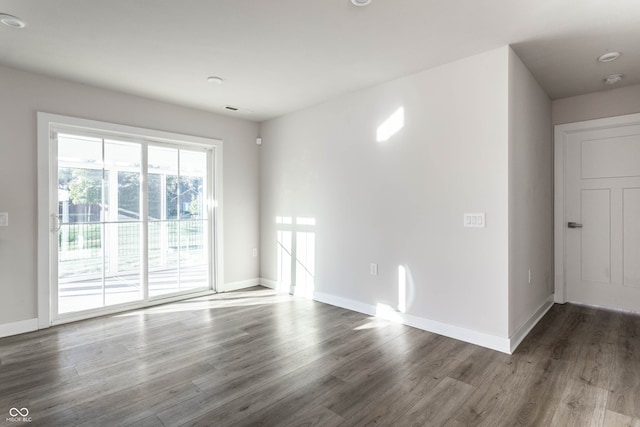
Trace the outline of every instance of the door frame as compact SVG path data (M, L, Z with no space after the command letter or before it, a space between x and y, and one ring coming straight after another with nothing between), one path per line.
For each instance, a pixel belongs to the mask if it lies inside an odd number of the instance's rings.
M85 319L87 315L71 316L65 317L64 321L54 323L52 308L51 281L52 273L57 273L57 267L50 262L50 252L55 242L51 232L52 225L51 206L57 196L52 188L51 182L57 182L57 157L52 155L51 134L56 125L89 129L97 129L115 134L120 134L154 142L164 142L172 144L187 143L191 145L211 149L209 171L213 167L213 185L209 190L209 212L212 226L210 242L211 289L204 291L143 301L135 304L122 304L111 308L105 307L100 312L100 316L123 311L134 308L141 308L214 293L222 289L224 281L223 238L223 141L215 139L175 133L53 114L42 112L37 112L37 165L38 169L37 182L37 299L38 329L47 328L55 324Z
M554 265L554 284L555 288L554 299L555 303L566 303L565 245L566 229L565 225L568 220L565 215L564 201L565 189L566 142L568 135L589 131L640 125L640 113L631 114L558 125L554 126Z

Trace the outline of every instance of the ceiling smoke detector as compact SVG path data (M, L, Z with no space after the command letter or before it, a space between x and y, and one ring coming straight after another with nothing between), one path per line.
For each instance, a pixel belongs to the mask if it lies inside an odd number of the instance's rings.
M26 23L19 18L12 15L0 13L0 22L5 25L14 28L16 28L20 29L26 27Z
M604 78L603 81L605 84L612 85L619 83L623 79L624 75L625 74L617 73L616 74L612 74Z
M622 53L618 52L608 52L598 57L598 61L602 63L606 63L614 61L620 57Z
M360 7L369 5L371 2L371 0L351 0L351 3L356 6Z

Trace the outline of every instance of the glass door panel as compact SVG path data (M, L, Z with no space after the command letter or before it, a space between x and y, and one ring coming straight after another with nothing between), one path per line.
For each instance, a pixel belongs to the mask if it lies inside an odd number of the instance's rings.
M154 297L174 293L209 289L209 235L206 200L208 175L207 170L207 153L202 151L194 151L172 148L150 146L148 150L149 252L149 296Z
M208 287L208 261L209 257L207 221L207 214L208 210L206 204L207 184L207 156L205 152L199 152L180 150L180 232L180 289L196 289Z
M102 215L103 185L103 174L102 143L100 139L66 135L58 135L58 216L60 223L58 234L58 281L57 304L59 313L65 313L103 306L103 248L101 219Z
M141 145L73 135L59 134L58 139L58 213L60 224L58 235L58 268L57 313L62 314L98 308L142 299L141 276L141 226L140 213Z
M149 251L149 296L153 297L179 291L179 259L178 206L179 202L178 191L178 149L150 146L148 150L148 206L149 217L148 221Z
M141 199L141 144L109 140L105 140L104 145L105 168L109 173L108 190L105 200L105 210L104 227L106 239L105 252L105 306L135 301L143 298L142 281L142 220L140 215Z

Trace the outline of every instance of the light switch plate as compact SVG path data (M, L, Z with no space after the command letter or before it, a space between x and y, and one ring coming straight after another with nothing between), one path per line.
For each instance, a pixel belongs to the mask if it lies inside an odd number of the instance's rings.
M8 226L8 213L6 212L0 212L0 226Z
M464 227L481 228L485 228L485 213L464 213Z

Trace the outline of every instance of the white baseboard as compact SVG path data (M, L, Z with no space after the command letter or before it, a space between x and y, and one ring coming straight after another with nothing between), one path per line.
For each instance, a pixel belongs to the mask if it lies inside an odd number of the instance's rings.
M554 304L553 294L536 311L510 338L502 337L413 315L396 311L387 307L379 307L354 300L348 299L321 292L314 292L313 299L317 301L373 316L387 318L423 330L463 341L508 354L512 354L527 335ZM278 290L278 282L270 279L261 278L255 280L236 283L244 283L246 287L258 285Z
M246 280L227 283L224 284L220 292L226 292L238 290L252 287L260 285L260 280L262 279L256 278Z
M314 299L321 302L374 316L388 318L410 326L430 332L467 342L498 351L509 354L511 353L511 342L509 338L501 337L453 325L387 309L383 309L372 305L319 292L315 292Z
M277 283L278 282L273 280L262 278L260 278L259 281L261 283L258 283L262 286L273 289L277 289L278 288Z
M320 292L314 292L314 296L313 299L320 302L328 304L358 312L372 316L377 316L377 311L375 306L357 301L336 296Z
M0 324L0 338L34 331L38 330L38 319L34 318L21 321L3 324Z
M535 326L549 310L550 310L554 303L554 296L550 295L547 301L544 302L523 325L521 325L511 337L509 340L510 342L510 353L513 353L517 347L524 339Z

